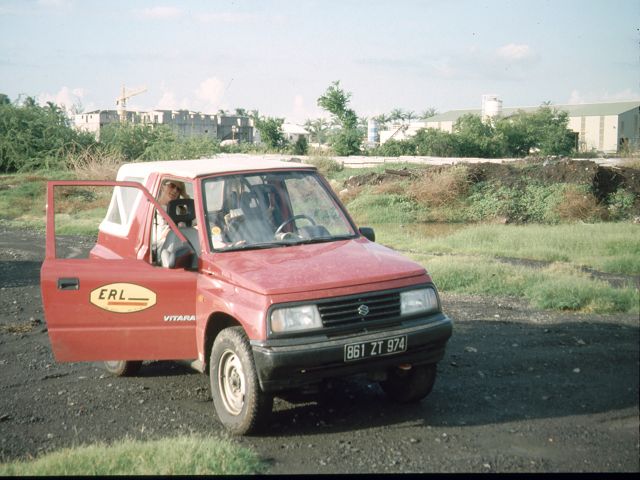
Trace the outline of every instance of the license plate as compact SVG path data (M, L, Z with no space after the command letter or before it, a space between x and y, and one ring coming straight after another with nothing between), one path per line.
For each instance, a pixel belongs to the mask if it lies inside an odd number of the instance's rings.
M390 355L403 352L407 350L407 335L392 337L373 341L354 343L348 344L344 346L344 361L346 362L381 356Z

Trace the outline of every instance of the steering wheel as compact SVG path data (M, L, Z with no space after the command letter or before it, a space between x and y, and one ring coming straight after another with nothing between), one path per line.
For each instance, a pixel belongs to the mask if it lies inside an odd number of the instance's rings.
M274 236L280 234L284 228L284 227L293 222L299 219L304 219L308 220L311 224L315 226L316 224L315 220L309 216L304 214L298 214L300 215L295 215L289 218L282 223L276 230Z

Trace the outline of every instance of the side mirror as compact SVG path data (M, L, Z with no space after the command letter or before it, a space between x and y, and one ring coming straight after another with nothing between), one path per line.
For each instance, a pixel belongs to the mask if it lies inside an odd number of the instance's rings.
M375 233L373 228L369 227L360 227L359 229L359 233L370 241L375 242Z
M194 256L194 252L189 243L182 243L174 249L164 249L161 253L161 263L163 267L173 269L181 268L186 269L192 268L192 263Z

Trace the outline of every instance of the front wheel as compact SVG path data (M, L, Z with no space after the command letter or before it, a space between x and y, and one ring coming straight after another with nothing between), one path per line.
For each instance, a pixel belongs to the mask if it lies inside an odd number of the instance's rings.
M407 370L400 368L394 368L389 371L387 379L379 383L383 390L391 399L400 403L407 403L418 402L427 396L431 391L435 382L436 376L436 364L413 366Z
M261 390L258 379L249 342L242 327L232 327L222 330L215 339L210 358L210 380L212 396L217 415L225 427L233 434L242 435L255 432L271 412L273 404L273 397Z
M128 376L132 376L136 374L140 369L142 365L142 361L135 361L115 360L113 361L105 361L104 364L106 370L112 375L121 377Z

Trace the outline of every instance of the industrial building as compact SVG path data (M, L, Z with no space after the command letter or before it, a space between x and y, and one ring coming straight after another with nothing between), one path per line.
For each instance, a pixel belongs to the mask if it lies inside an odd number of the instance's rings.
M73 121L77 129L93 133L99 139L101 129L109 124L119 122L123 119L130 124L155 125L166 125L178 136L184 138L196 136L207 136L221 141L226 140L238 140L244 142L253 142L254 136L254 127L253 120L249 117L205 114L186 110L155 110L143 112L108 110L98 110L75 115Z
M576 149L585 152L593 150L609 154L617 153L626 148L636 150L640 148L640 101L566 105L550 105L550 107L567 112L569 117L568 128L576 134ZM400 140L412 137L419 129L432 128L452 133L456 120L467 114L479 115L484 119L510 116L520 111L533 112L541 107L524 107L502 108L502 101L495 95L484 95L481 109L452 110L429 118L425 121L415 122L404 125L393 125L390 129L379 132L381 145L390 139Z

